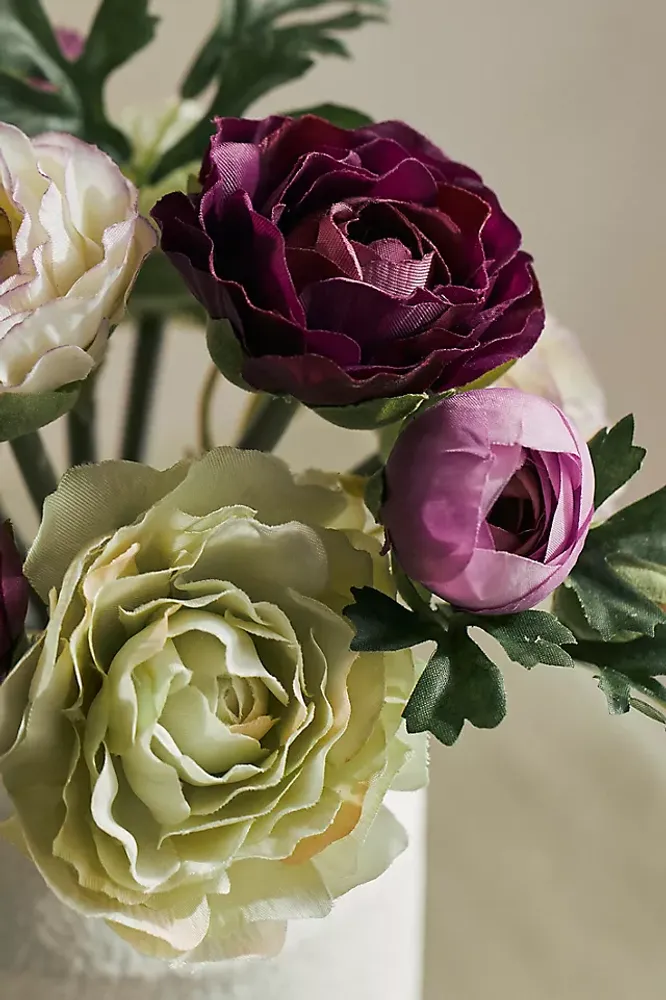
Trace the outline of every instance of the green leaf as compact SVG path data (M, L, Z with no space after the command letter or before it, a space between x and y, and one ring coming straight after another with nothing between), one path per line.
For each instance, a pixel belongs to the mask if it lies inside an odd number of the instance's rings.
M244 357L242 348L228 320L212 320L208 323L206 336L209 353L215 365L226 378L235 385L248 391L255 392L257 391L246 383L242 376Z
M51 92L38 89L27 82L0 69L0 120L13 124L29 135L34 135L44 131L62 131L76 133L80 126L81 120L79 111L58 92Z
M0 0L0 119L16 125L29 134L34 134L51 129L79 132L82 121L80 103L70 79L62 67L64 61L40 4L34 0ZM50 93L30 84L30 77L40 77L48 81L55 90Z
M490 387L512 368L516 364L516 360L510 360L486 373L475 380L455 390L456 393L465 392Z
M640 589L642 577L634 572L637 567L649 567L652 575L662 566L666 573L666 487L619 512L589 533L583 552L565 586L575 593L587 624L604 639L609 640L625 632L653 635L656 626L666 621L666 613ZM574 619L567 615L566 603L563 607L563 620L578 635Z
M599 676L598 680L600 689L606 697L610 714L626 714L631 708L631 687L626 677L612 670L604 670Z
M14 17L20 21L28 30L38 45L57 65L65 66L67 61L62 53L50 21L42 5L41 0L3 0L0 9L4 8L13 12Z
M613 570L604 552L593 545L584 549L571 575L564 585L574 591L588 624L604 639L609 640L624 632L652 635L656 626L666 621L666 616L657 605L639 593ZM566 623L575 631L574 623L566 619Z
M531 610L520 613L506 616L477 616L474 624L495 638L503 647L510 658L529 669L539 664L546 664L567 667L573 667L572 653L563 647L567 644L575 643L575 638L571 631L553 615L544 611Z
M152 41L158 19L147 12L152 0L102 0L89 34L83 54L77 62L71 65L69 72L82 99L83 111L83 137L88 141L98 144L120 162L127 161L131 154L131 148L125 135L109 121L106 111L104 94L107 81L111 74Z
M610 714L625 714L632 708L654 721L666 726L666 687L651 678L640 680L632 679L621 673L612 669L603 669L598 676L599 687L606 696Z
M371 400L352 405L338 407L334 406L312 407L313 411L324 419L338 426L349 429L377 429L401 421L415 412L422 404L426 398L423 394Z
M666 625L661 625L655 629L654 637L644 636L627 641L583 641L571 646L566 647L574 659L606 668L610 668L630 678L643 679L654 676L666 675Z
M4 392L0 394L0 441L7 441L30 433L54 421L72 409L78 398L82 383L73 383L58 390L33 395Z
M150 0L102 0L81 58L71 63L61 53L51 25L39 0L0 0L0 65L5 76L2 80L2 116L33 133L51 128L69 131L87 141L99 145L120 163L128 160L131 152L129 142L122 132L109 121L105 108L104 91L108 77L152 39L156 19L147 14ZM44 92L29 86L28 78L40 74L55 88L55 92L44 97ZM15 78L26 87L8 81L7 76Z
M90 85L101 91L103 85L111 74L145 47L153 40L159 19L148 12L152 0L102 0L91 28L83 54L78 65Z
M585 641L566 647L571 656L577 661L591 666L597 677L600 688L606 697L611 714L623 714L633 708L654 720L666 725L666 686L655 678L666 674L666 624L655 629L654 637L643 636L622 641L617 640L608 642L593 640Z
M594 505L597 508L633 477L639 471L646 454L646 450L633 444L634 424L633 415L627 415L612 428L600 430L589 444L590 451L595 470L596 484L595 488Z
M260 17L272 19L304 10L309 10L320 7L331 5L331 0L267 0L260 9ZM370 9L371 7L386 8L388 0L358 0L357 6Z
M371 21L383 20L381 13L384 4L378 0L311 0L299 3L261 2L257 0L236 0L235 4L223 3L218 20L185 74L180 95L185 99L196 98L214 82L217 90L204 115L182 139L166 152L155 168L150 179L154 183L193 159L200 159L213 130L211 119L216 116L244 116L253 103L275 88L299 78L313 66L317 55L349 56L349 51L339 36ZM308 11L302 19L297 15ZM353 115L350 109L342 109Z
M478 728L490 729L499 725L506 713L506 699L501 672L467 634L466 629L460 629L450 632L448 637L440 642L437 650L426 667L409 701L404 713L408 732L413 733L429 731L443 744L450 746L456 742L466 721Z
M613 571L625 582L651 601L660 605L666 605L666 567L657 563L642 559L623 553L619 553L608 557L608 562Z
M285 116L293 118L299 118L312 115L322 118L341 128L354 129L372 124L373 120L364 113L350 107L331 103L327 103L284 112Z
M378 471L368 478L365 488L364 497L366 506L377 520L378 520L385 493L385 472L383 467Z
M417 614L401 605L385 594L370 587L350 589L356 601L344 609L343 613L352 623L356 631L355 637L351 644L352 650L360 652L393 651L409 648L433 638L433 626L420 618Z

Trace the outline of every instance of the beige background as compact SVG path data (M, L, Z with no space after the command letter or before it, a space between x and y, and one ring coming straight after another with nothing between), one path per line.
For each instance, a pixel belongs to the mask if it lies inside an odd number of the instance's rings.
M579 333L608 390L613 416L636 411L640 438L651 450L640 488L653 489L666 478L666 461L662 444L664 341L662 294L666 261L665 139L664 124L666 5L657 0L395 0L391 28L369 28L354 38L355 63L325 62L306 79L265 101L262 112L332 99L360 106L376 117L401 117L427 132L451 154L479 168L521 226L536 261L549 308ZM497 733L466 732L456 749L434 748L432 769L426 999L436 1000L662 1000L662 943L666 920L666 737L657 725L638 718L608 719L602 697L586 677L544 668L531 674L508 668L509 716ZM155 0L154 9L165 16L158 45L113 81L113 106L139 102L147 107L172 91L176 76L215 12L216 0ZM193 421L189 406L180 410L173 390L179 377L196 387L205 369L205 353L196 335L173 332L156 419L163 432L151 458L156 462L171 462L174 446L193 442ZM360 456L369 443L362 435L350 439L306 415L282 452L294 461L306 461L308 445L333 466ZM123 406L116 387L127 362L126 334L116 337L103 389L111 413ZM48 5L64 23L84 23L95 5L91 0L54 0ZM221 439L241 407L241 395L226 387L217 400L216 426ZM106 451L112 451L118 425L110 419L104 429ZM14 505L22 503L15 483Z

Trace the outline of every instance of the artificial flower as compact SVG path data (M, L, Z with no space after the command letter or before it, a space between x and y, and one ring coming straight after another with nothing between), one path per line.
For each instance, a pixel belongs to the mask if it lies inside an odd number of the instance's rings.
M22 560L17 548L11 526L6 522L0 526L0 679L6 676L10 669L16 648L24 633L24 628L28 605L29 587L22 571Z
M386 493L380 516L404 572L453 605L471 611L488 614L509 614L532 608L554 591L573 568L584 544L593 514L594 473L588 447L575 427L559 408L545 399L509 388L491 388L458 394L435 405L410 422L397 441L386 466Z
M529 255L522 250L520 233L475 171L450 159L415 130L400 122L386 122L353 130L344 130L311 115L298 120L275 117L261 121L219 119L201 170L199 194L171 193L152 211L162 230L162 246L212 318L230 320L238 345L226 373L256 389L289 394L312 406L337 406L411 393L436 392L468 383L527 352L536 341L545 321L541 297ZM218 365L222 351L211 347Z
M55 29L55 36L61 51L65 58L71 62L76 62L82 56L86 43L86 38L81 32L71 28L61 26Z
M166 194L181 190L186 191L191 180L196 180L200 164L194 161L179 167L154 184L146 184L145 179L149 177L162 155L179 141L203 116L204 110L200 102L192 100L180 100L170 99L157 108L150 109L127 108L120 117L120 125L132 143L132 160L128 171L139 187L140 209L143 214L149 214L157 201Z
M51 619L42 640L22 659L0 690L0 774L16 810L11 830L59 898L82 913L102 918L139 949L154 956L202 961L278 951L287 919L325 916L337 895L380 874L405 846L405 833L381 802L414 751L400 718L415 681L412 653L358 654L349 651L353 632L342 613L354 584L391 588L379 540L366 530L359 502L329 477L299 482L277 458L225 448L162 473L132 463L113 462L71 470L46 504L42 526L26 567L39 594L51 594Z
M95 147L64 133L49 133L30 139L14 126L0 123L0 391L34 395L85 379L101 360L110 330L123 315L127 295L145 256L155 246L156 236L150 223L138 215L138 192L109 157Z
M602 428L608 426L608 415L604 391L581 347L578 337L549 315L542 334L532 350L507 371L495 385L512 387L548 399L559 407L576 426L585 439L589 440Z

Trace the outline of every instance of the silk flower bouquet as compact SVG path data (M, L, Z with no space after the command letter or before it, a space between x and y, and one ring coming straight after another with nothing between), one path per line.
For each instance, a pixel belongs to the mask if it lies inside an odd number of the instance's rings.
M405 847L405 831L382 803L389 788L416 788L425 782L426 733L450 747L466 726L495 728L506 714L500 651L528 669L540 664L591 669L615 714L634 709L665 723L666 494L663 490L617 511L617 493L642 464L630 417L605 430L598 393L573 340L546 317L537 279L518 229L479 176L400 121L375 123L355 110L331 104L255 120L243 116L258 98L309 69L318 54L345 55L344 32L383 16L382 0L236 0L222 3L218 22L184 78L179 97L160 118L122 130L107 117L103 89L110 74L152 40L156 24L146 0L102 0L87 38L51 25L38 0L0 0L0 302L0 435L9 442L42 520L29 552L6 521L0 540L0 774L15 811L1 832L29 857L63 903L108 925L141 952L168 960L203 962L280 951L287 920L323 917L341 895L381 874ZM200 317L214 367L200 397L200 454L161 472L141 463L162 328L182 312ZM344 428L376 430L377 452L354 471L296 474L271 455L299 405ZM126 312L137 325L136 355L121 459L96 463L95 392L109 336ZM252 394L245 431L236 447L215 447L207 413L219 373ZM61 416L67 421L71 465L59 481L38 430Z

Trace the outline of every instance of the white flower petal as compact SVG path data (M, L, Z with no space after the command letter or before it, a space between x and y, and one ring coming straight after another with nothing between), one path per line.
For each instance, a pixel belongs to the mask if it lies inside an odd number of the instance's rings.
M52 133L30 140L17 129L0 123L0 210L10 223L14 251L4 254L0 282L0 391L43 392L85 378L101 360L109 329L121 319L129 291L144 258L157 243L155 229L138 215L138 192L108 156L96 148L68 135ZM88 355L84 364L79 351Z

